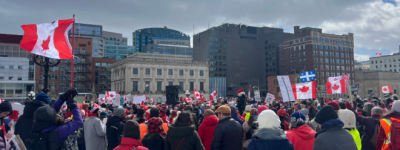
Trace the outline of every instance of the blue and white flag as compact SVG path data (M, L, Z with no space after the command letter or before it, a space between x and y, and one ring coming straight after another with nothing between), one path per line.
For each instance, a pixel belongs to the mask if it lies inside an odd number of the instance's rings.
M315 71L310 71L306 72L301 72L300 75L301 82L303 82L312 81L316 79Z

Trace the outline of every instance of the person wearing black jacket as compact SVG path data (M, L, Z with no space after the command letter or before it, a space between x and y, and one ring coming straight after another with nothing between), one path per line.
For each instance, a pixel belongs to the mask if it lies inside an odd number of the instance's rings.
M40 93L36 96L36 100L31 101L27 102L24 108L23 113L19 118L15 126L15 135L19 135L22 141L26 141L28 137L32 130L32 126L34 118L33 117L34 112L40 107L44 106L48 106L51 102L50 98L44 93Z
M121 141L123 133L124 120L126 115L126 113L125 109L121 108L115 108L113 112L114 115L109 117L107 120L106 126L107 138L108 145L107 146L108 149L111 150L118 146L119 145L121 145Z
M242 126L235 120L231 117L231 111L229 107L225 105L223 105L218 108L215 113L216 113L219 119L218 125L215 129L213 138L211 146L211 150L242 150L243 146L243 135L244 135Z

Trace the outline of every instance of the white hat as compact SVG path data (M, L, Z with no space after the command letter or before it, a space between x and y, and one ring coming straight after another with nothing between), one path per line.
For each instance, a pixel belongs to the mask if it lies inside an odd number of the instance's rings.
M279 118L274 111L270 110L265 110L260 113L258 117L259 129L263 128L272 129L278 129L282 126L280 126L281 122Z
M246 105L245 107L245 111L251 111L252 107L252 105Z
M353 112L347 109L341 109L338 111L338 115L340 119L341 119L344 124L344 127L342 128L356 128L356 120L355 116Z

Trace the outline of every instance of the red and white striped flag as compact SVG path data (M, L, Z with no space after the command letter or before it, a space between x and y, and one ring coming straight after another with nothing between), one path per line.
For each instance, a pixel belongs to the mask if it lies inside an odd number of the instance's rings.
M20 47L31 53L43 56L50 58L59 59L72 59L72 48L69 42L68 36L68 32L73 26L74 19L70 19L66 20L57 20L52 23L34 24L23 25L21 26L24 31L24 35L22 40L20 44Z

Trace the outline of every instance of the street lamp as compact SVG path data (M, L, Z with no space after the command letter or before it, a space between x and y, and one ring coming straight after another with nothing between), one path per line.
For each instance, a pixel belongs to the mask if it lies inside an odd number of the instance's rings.
M35 93L32 91L31 90L29 94L28 92L28 98L29 96L30 100L34 100L35 98Z
M187 89L185 93L185 94L188 99L190 95L190 93Z

